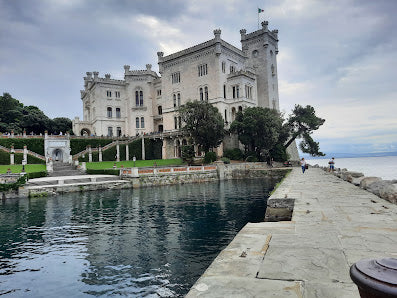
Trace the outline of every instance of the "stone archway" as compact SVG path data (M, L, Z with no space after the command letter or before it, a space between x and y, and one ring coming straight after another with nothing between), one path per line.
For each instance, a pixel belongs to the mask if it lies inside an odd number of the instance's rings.
M57 149L54 149L52 153L52 157L53 161L58 162L63 162L63 150L59 148L55 148Z
M80 132L81 136L90 136L91 134L90 130L86 128L82 128Z

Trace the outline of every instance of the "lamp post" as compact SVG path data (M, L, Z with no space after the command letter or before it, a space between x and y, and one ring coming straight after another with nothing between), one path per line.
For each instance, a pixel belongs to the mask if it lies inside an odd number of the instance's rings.
M136 157L134 154L133 159L133 165L135 168Z

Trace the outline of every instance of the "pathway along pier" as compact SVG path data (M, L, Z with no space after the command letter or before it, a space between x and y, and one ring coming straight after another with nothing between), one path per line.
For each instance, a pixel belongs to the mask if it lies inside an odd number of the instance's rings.
M363 258L397 257L397 206L326 172L312 167L303 174L299 168L294 168L270 199L276 200L285 198L294 199L294 207L291 221L252 223L248 223L237 235L234 239L217 257L191 289L186 297L351 297L360 297L356 286L349 277L349 269L352 264Z

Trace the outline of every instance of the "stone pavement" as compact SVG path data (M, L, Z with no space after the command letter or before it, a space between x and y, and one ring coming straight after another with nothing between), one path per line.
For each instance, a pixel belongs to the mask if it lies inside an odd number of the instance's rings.
M191 289L186 297L356 297L360 297L357 288L349 276L349 269L352 264L363 258L397 257L397 206L319 169L311 168L303 175L300 168L294 168L272 196L280 198L295 198L292 221L252 223L248 223L219 255Z

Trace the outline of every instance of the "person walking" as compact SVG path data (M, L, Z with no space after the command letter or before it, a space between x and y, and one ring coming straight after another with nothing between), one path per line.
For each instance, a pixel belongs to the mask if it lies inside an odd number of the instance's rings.
M332 172L334 171L335 159L333 156L332 158L329 162L329 171Z
M304 173L306 169L306 162L304 158L302 158L300 162L302 170L302 173Z

